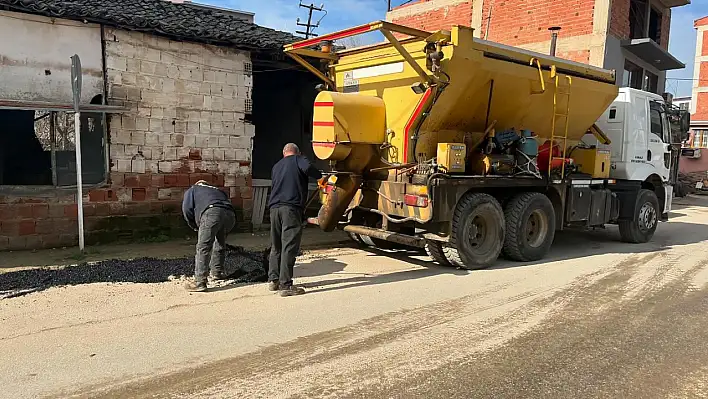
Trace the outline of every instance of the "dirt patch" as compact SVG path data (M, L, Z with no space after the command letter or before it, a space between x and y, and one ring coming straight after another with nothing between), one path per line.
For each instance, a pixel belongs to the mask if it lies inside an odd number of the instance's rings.
M194 275L194 257L186 257L171 259L160 259L147 257L125 260L116 259L94 262L86 262L73 266L54 268L37 268L0 274L0 299L7 299L45 290L52 287L98 283L159 283ZM258 251L250 251L243 248L228 245L224 268L230 283L242 283L263 282L267 280L268 258L269 249Z

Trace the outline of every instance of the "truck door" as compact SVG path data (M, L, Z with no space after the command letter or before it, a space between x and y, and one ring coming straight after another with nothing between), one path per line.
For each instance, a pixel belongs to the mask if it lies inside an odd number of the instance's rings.
M655 168L657 174L665 181L669 180L672 160L670 143L671 139L670 128L667 115L664 104L658 101L650 100L649 104L650 122L650 133L648 136L648 145L646 161Z

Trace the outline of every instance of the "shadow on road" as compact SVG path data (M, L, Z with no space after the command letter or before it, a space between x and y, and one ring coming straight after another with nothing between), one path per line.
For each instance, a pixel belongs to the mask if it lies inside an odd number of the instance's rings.
M633 244L621 242L618 228L613 226L593 231L567 231L557 232L550 252L543 260L535 262L514 262L501 259L492 269L499 269L529 265L534 265L551 262L569 260L604 254L635 254L648 253L666 250L676 246L695 244L708 240L708 227L704 224L698 224L682 222L671 222L669 223L660 223L652 240L644 244Z
M446 267L442 267L437 265L432 262L421 261L404 254L393 252L385 252L374 249L370 250L376 253L371 256L384 256L396 258L409 263L420 264L426 267L422 269L406 270L391 273L379 274L365 274L357 273L355 277L339 278L302 284L303 288L310 289L312 293L320 293L345 289L357 288L367 286L407 281L430 277L442 274L450 274L460 276L468 275L469 271ZM347 264L331 259L315 260L308 265L315 269L320 268L324 270L344 270ZM338 276L346 273L336 272Z

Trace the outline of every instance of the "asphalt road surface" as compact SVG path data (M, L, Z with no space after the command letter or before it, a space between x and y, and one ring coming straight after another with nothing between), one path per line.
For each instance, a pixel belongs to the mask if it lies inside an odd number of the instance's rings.
M0 301L0 397L271 398L708 398L708 207L705 199L691 198L679 202L670 222L661 224L652 243L640 245L619 244L617 230L559 234L547 260L534 263L501 262L489 270L470 272L434 266L418 253L391 253L345 248L309 253L301 259L295 274L309 292L301 297L281 298L267 292L265 285L224 286L205 294L187 294L178 280L149 284L88 284L60 287Z

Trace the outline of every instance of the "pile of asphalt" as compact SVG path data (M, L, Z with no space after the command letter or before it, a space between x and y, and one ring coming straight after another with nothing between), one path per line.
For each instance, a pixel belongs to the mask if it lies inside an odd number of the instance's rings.
M90 262L59 268L37 268L4 273L0 274L0 299L7 299L45 290L52 287L67 286L97 283L140 283L145 284L166 282L183 277L190 277L194 275L194 258L162 259L144 257L127 260L109 260ZM249 251L240 247L228 246L224 269L230 284L251 283L267 281L268 251Z

